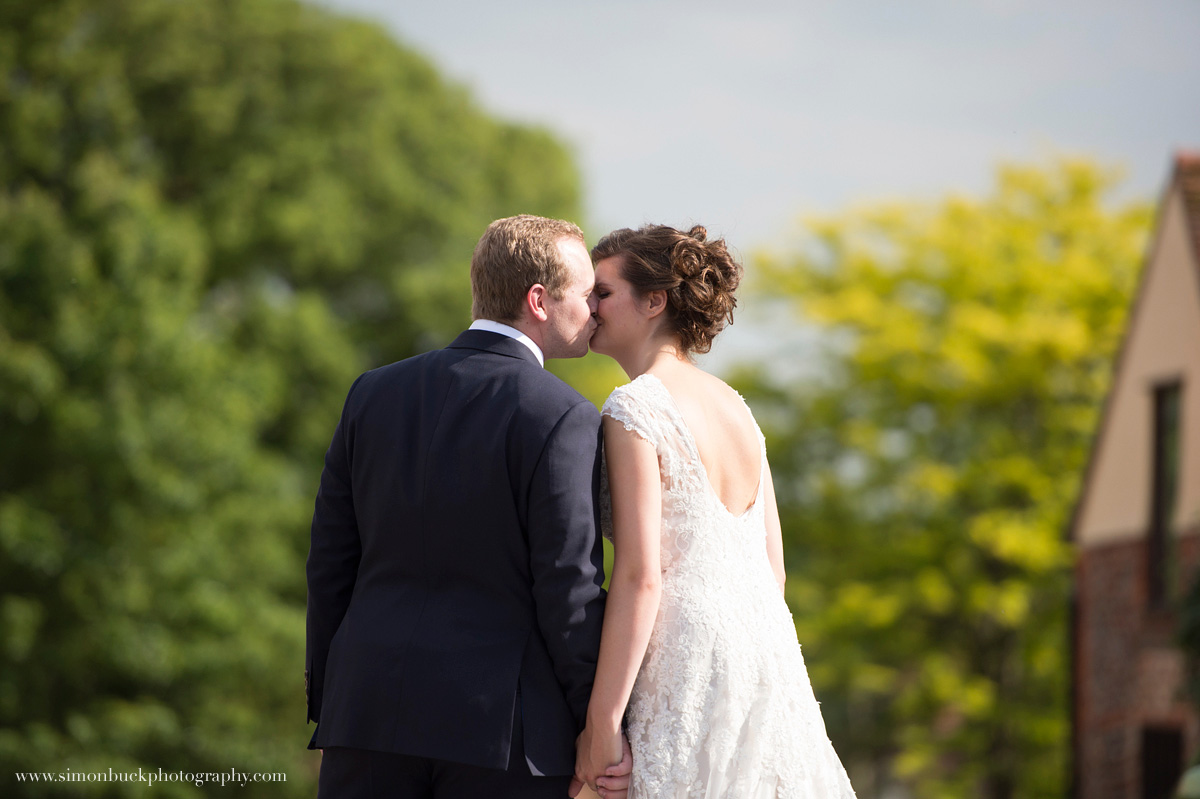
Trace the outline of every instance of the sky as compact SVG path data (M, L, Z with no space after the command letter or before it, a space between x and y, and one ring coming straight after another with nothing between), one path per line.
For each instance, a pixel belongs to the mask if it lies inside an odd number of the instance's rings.
M1125 170L1124 196L1156 197L1165 182L1173 152L1200 148L1200 0L1026 2L1022 0L863 2L649 0L584 3L565 0L397 2L393 0L320 0L328 8L381 22L402 42L429 56L447 78L466 87L484 108L503 118L548 126L569 144L583 172L588 234L651 222L705 225L743 253L784 244L796 234L801 217L891 199L935 200L949 193L983 194L1002 162L1044 163L1060 155L1082 155Z

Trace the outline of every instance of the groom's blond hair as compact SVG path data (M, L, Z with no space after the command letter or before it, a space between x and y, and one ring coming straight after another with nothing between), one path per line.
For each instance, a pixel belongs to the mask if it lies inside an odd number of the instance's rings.
M571 222L530 215L519 215L493 221L478 242L471 260L472 313L473 319L489 319L500 322L511 322L519 320L521 306L530 288L536 284L542 284L553 298L561 299L570 279L558 249L558 242L564 239L575 239L586 246L583 234L579 227Z

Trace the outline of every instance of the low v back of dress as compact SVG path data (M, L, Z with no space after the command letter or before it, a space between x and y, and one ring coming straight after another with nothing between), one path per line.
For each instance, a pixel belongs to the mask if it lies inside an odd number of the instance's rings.
M626 719L635 762L629 799L807 798L842 799L855 795L829 739L806 671L792 619L775 580L767 554L763 495L766 471L765 442L758 431L762 454L758 494L746 512L736 516L724 505L711 484L694 439L669 391L657 377L647 373L614 391L601 411L656 447L662 479L661 565L662 591L655 625L632 693Z

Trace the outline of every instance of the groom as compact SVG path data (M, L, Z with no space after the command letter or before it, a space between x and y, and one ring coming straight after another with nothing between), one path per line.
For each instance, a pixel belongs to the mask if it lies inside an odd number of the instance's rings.
M529 215L493 221L474 250L471 273L474 323L449 346L365 373L352 385L325 460L312 526L309 558L306 686L309 720L319 722L311 747L324 749L318 786L321 797L565 797L575 761L574 741L582 726L595 672L604 605L602 551L597 532L600 420L594 405L542 368L544 359L583 357L594 329L591 261L578 226Z

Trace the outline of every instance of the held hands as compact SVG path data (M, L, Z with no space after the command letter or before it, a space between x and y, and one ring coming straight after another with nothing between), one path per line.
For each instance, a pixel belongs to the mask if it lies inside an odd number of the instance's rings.
M577 797L585 784L597 792L602 799L626 799L632 768L632 753L628 742L623 733L618 730L615 734L597 735L591 727L586 727L576 742L577 755L576 771L569 788L569 796Z
M597 791L603 799L626 799L627 794L631 779L632 765L632 754L630 745L624 734L620 734L622 753L620 762L607 768L602 776L597 777Z

